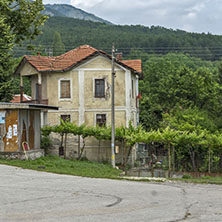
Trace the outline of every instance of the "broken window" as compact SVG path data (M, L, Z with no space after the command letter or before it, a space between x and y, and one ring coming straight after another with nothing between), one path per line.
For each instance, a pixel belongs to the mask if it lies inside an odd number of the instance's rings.
M96 125L101 127L106 126L106 114L96 114Z
M65 122L70 122L71 120L71 116L69 115L61 115L61 119Z

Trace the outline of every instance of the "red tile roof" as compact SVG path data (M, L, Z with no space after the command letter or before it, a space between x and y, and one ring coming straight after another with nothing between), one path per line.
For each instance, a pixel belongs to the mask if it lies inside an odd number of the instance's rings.
M52 72L57 72L66 71L86 60L89 58L99 54L110 58L111 60L111 56L101 50L98 50L88 45L83 45L68 52L59 56L54 57L38 56L24 56L23 60L22 61L18 67L15 73L18 73L21 65L27 61L29 63L39 72L43 72L47 71ZM140 75L142 71L141 66L141 60L126 60L122 61L118 60L116 62L130 69L134 72Z
M138 70L136 71L140 73L142 72L142 63L140 59L136 59L138 60L122 60L121 62L130 67L134 69L134 70Z
M13 103L20 103L21 102L20 95L21 94L16 94L17 95L14 95L13 99L9 102ZM23 101L31 101L32 99L32 97L25 94L23 94Z

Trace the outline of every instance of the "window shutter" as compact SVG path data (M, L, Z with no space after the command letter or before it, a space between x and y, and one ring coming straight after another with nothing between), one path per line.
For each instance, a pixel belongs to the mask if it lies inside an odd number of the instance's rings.
M61 98L71 98L70 93L70 80L61 80L60 84L62 85L60 87L61 91Z

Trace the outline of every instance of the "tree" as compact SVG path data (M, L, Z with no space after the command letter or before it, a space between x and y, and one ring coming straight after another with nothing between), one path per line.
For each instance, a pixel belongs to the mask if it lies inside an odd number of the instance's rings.
M6 72L10 69L11 61L11 57L10 53L13 45L12 43L13 39L13 35L8 35L9 32L10 34L10 26L5 23L6 19L2 15L1 9L0 11L0 65L0 101L8 101L11 97L11 93L7 93L9 92L11 87L12 81L10 77L8 72Z
M56 32L54 34L53 47L52 45L53 49L53 56L57 56L63 54L65 51L65 47L61 39L60 33Z
M10 32L8 32L8 35L13 36L13 43L22 43L20 42L26 39L33 39L38 35L40 34L40 30L39 27L43 24L47 17L43 15L40 14L41 11L45 9L42 3L42 0L28 1L24 0L2 0L0 4L1 18L5 18L5 24L10 28Z
M43 24L43 23L47 17L40 14L40 11L44 9L42 2L42 0L31 1L21 0L1 0L0 3L0 65L0 101L9 101L12 96L12 86L13 82L12 77L12 72L11 68L13 63L12 58L12 49L14 45L20 43L26 39L34 39L40 32L39 26Z
M180 54L171 54L161 57L161 58L153 55L146 63L144 69L144 80L140 82L140 88L142 95L140 118L146 129L157 129L162 119L162 114L167 113L180 107L180 109L184 109L196 107L200 110L206 111L215 119L221 116L221 102L222 98L221 91L221 87L218 83L218 74L213 68L199 67L199 63L195 63L191 57ZM221 121L216 120L215 124L219 127L222 127ZM204 65L203 61L202 65Z

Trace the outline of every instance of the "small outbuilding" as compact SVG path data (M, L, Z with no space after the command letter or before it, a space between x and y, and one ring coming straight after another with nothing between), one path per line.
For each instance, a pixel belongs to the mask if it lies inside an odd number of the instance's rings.
M58 107L39 104L12 103L0 103L0 157L18 159L24 159L28 157L32 159L43 156L45 152L40 148L41 130L41 113L46 112L50 109L58 110Z

